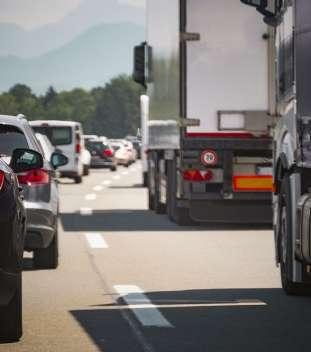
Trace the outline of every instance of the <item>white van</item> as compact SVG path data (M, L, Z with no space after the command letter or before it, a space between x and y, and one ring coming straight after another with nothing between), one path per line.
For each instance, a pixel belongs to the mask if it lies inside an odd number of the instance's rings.
M82 137L83 133L81 123L70 121L38 120L36 121L31 121L30 123L35 132L43 134L47 136L56 149L63 153L69 160L68 164L59 168L60 176L72 178L77 183L81 183L83 174L83 166L82 153L84 149L84 141Z

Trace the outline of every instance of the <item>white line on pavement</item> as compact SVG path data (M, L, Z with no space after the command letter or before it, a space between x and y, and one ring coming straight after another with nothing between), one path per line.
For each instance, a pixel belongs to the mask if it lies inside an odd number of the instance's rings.
M93 214L93 209L91 208L80 208L80 214L84 216L88 216Z
M91 201L92 200L96 200L97 197L96 194L87 194L85 197L85 199Z
M153 327L172 328L172 325L152 303L147 297L144 293L142 289L137 286L131 285L115 285L114 288L116 291L129 307L143 326ZM136 308L134 303L138 300L143 303L144 307L143 309L139 308Z
M106 185L107 186L111 184L112 182L109 180L104 180L102 183L102 185Z
M122 175L126 176L127 175L130 173L128 171L124 171L123 173L122 171Z
M115 180L119 180L121 178L120 175L116 175L112 178Z
M90 247L96 249L103 249L108 248L108 246L106 242L101 233L91 232L89 233L85 233L85 236L87 240Z
M103 187L99 185L98 185L94 187L93 186L93 190L97 192L99 192L103 190Z

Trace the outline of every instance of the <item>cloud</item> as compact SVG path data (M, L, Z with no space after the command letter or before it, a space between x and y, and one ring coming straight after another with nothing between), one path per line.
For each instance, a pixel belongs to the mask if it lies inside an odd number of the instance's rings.
M41 25L58 21L76 8L83 0L0 0L0 22L11 23L15 23L26 28L33 28Z

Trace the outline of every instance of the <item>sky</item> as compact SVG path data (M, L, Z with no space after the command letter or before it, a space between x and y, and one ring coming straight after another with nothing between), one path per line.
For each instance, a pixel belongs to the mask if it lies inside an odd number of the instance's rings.
M0 0L0 22L5 23L13 23L25 28L30 29L50 23L56 22L60 20L78 7L83 0ZM144 6L144 0L115 0L121 3L127 3L133 6L137 6L139 7Z

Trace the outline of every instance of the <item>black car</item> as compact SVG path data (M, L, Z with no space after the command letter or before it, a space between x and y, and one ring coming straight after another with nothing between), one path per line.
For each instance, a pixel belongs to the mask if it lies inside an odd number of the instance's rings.
M111 171L116 171L117 169L117 162L114 149L109 144L104 142L100 140L88 140L86 143L86 147L89 152L90 152L91 156L91 167L103 167L110 168Z
M23 149L18 149L13 152L10 167L0 158L0 226L1 230L0 243L0 342L9 342L18 340L22 334L22 268L23 260L24 242L26 231L26 212L24 208L21 192L17 178L13 171L18 172L25 172L42 167L43 163L42 155L34 151Z

